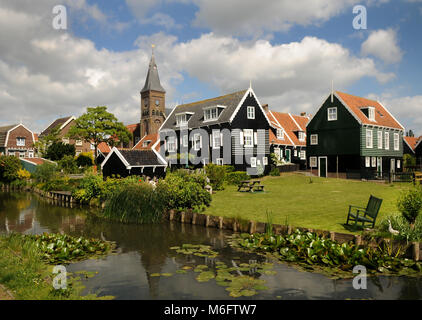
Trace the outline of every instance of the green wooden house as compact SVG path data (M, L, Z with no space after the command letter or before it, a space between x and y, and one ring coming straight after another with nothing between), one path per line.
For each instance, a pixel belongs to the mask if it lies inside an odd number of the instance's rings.
M359 97L337 91L332 93L324 102L307 126L307 146L308 168L321 177L335 176L342 177L365 178L370 179L381 176L387 172L402 172L403 144L404 128L380 102Z

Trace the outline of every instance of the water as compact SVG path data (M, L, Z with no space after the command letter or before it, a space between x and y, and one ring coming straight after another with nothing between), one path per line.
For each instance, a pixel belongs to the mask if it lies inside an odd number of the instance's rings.
M39 234L45 232L63 232L75 236L80 235L99 238L102 236L118 244L118 253L99 260L89 260L69 265L67 269L71 272L82 271L97 271L97 276L83 281L86 288L85 293L93 292L102 295L111 295L119 299L173 299L178 300L201 299L232 299L224 287L218 286L214 280L202 283L195 280L197 273L190 271L186 274L176 274L177 270L186 265L206 264L212 268L217 261L221 261L230 266L255 260L262 261L262 257L249 254L241 254L227 246L225 236L231 234L226 231L170 222L157 225L127 225L108 222L93 218L89 213L89 209L60 207L30 194L8 193L0 193L0 233L17 232L28 234ZM277 275L254 275L266 281L268 289L248 299L420 299L422 295L422 278L394 277L369 277L367 290L355 290L352 286L352 280L333 280L319 274L298 271L293 267L283 264L275 264L273 269ZM179 255L169 248L179 246L185 243L210 245L220 254L216 259ZM155 273L173 273L172 277L150 277Z

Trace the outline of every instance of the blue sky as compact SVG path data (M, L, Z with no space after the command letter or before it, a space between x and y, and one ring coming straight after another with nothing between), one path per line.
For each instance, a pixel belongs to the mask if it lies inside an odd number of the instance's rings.
M19 117L31 122L37 131L58 116L72 114L78 116L89 105L107 105L124 123L134 123L139 117L139 92L144 82L151 50L150 46L154 43L160 76L167 91L167 108L179 103L199 100L246 88L250 80L261 103L268 103L273 110L297 113L305 111L313 115L330 91L332 79L335 84L335 89L379 100L393 113L406 128L422 134L422 89L420 80L422 48L420 33L422 29L422 0L361 0L306 0L302 1L270 0L263 2L251 0L96 0L63 0L67 9L68 29L59 31L51 29L52 9L56 4L54 0L40 0L37 4L23 0L0 0L0 36L5 38L0 48L0 103L9 106L0 111L0 124L17 121L16 110L21 110ZM358 4L367 7L367 30L355 30L351 24L354 18L353 7ZM36 106L41 111L35 117L28 111ZM18 36L8 38L11 32ZM25 76L17 79L16 73ZM26 93L29 85L32 93ZM25 23L18 24L20 17Z

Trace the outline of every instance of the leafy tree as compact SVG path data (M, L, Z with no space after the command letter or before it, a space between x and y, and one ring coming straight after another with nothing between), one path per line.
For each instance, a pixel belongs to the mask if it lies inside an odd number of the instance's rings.
M116 117L111 113L107 112L107 107L102 106L91 108L87 108L87 112L77 119L76 118L76 123L69 131L68 136L75 139L81 139L94 145L95 149L95 159L98 154L98 145L103 142L107 143L111 146L115 146L120 143L127 143L131 140L132 135L122 123L118 121Z
M58 163L61 170L63 170L64 173L68 174L72 174L77 173L78 169L78 167L75 159L74 156L69 155L65 155Z
M56 164L47 162L45 162L42 164L37 166L35 171L32 175L36 182L39 183L47 182L56 178L57 178L58 172L58 168Z
M407 171L409 167L415 167L416 165L416 157L413 156L409 154L405 154L403 158L403 166Z
M42 157L47 157L47 153L48 147L55 143L57 143L61 141L60 134L60 126L57 126L51 130L48 134L39 138L39 139L34 145L35 148Z
M92 154L93 153L81 153L76 159L77 166L80 167L90 167L94 165L94 160Z
M0 181L3 182L9 183L14 181L18 179L19 177L19 171L22 167L19 158L18 158L14 156L0 156Z
M55 142L48 147L47 150L45 157L53 161L58 161L62 159L66 156L70 156L74 157L76 152L75 146L70 144L65 144L61 142Z

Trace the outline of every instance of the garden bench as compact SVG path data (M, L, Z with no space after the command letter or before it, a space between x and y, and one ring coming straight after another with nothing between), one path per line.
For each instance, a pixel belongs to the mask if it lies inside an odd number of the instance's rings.
M383 200L375 197L371 195L368 202L366 208L355 206L349 205L349 210L346 225L348 225L350 221L354 221L354 225L356 226L358 222L362 222L362 228L367 223L372 224L372 228L374 228L376 219L380 209Z
M252 181L246 180L248 181L241 181L239 185L238 186L238 192L249 192L260 191L264 191L264 186L260 184L260 181Z
M420 186L422 183L422 172L415 172L414 175L414 180L413 178L414 185L418 184L418 182Z

